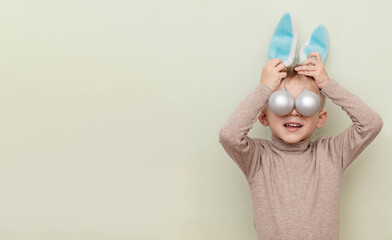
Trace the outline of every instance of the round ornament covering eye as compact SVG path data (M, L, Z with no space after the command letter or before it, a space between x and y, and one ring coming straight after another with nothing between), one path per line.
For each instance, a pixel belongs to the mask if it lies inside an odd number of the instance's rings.
M298 112L302 115L307 116L311 116L315 114L320 108L320 101L319 96L315 93L306 89L304 89L301 93L301 94L296 97L295 102L295 106Z
M269 105L270 110L279 116L283 116L291 112L294 106L294 101L293 97L289 94L285 88L282 88L282 89L271 94L268 105Z

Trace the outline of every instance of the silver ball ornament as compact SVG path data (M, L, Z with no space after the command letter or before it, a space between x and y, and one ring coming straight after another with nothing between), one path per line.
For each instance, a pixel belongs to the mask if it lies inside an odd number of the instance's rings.
M319 110L320 106L320 100L319 96L315 93L306 89L305 88L301 94L296 97L295 102L295 106L298 112L302 115L307 116L311 116L314 114Z
M285 88L280 89L282 90L275 91L275 92L271 94L268 105L272 112L279 116L283 116L291 112L294 106L294 101L293 97L289 94Z

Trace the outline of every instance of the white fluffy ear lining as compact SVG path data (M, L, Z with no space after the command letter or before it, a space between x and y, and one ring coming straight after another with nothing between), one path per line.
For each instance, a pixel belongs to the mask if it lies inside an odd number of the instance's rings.
M299 59L300 63L301 63L306 60L311 52L318 52L320 53L322 62L324 63L326 58L328 54L329 46L329 42L328 33L326 29L323 25L318 25L314 30L308 39L300 49L299 54Z
M268 54L269 59L280 58L284 63L287 66L291 65L294 61L296 48L298 39L298 31L294 21L292 17L289 13L284 14L275 30L269 45Z
M298 31L297 27L293 18L291 18L292 23L293 35L293 40L291 45L291 49L289 57L284 61L284 63L286 66L290 66L294 61L296 53L297 44L298 40Z

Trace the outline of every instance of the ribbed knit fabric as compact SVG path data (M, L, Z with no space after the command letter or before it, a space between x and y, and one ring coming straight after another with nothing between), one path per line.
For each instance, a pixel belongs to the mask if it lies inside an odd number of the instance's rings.
M344 110L351 119L353 124L337 136L322 137L314 141L307 139L295 144L289 144L275 137L270 140L248 137L247 134L257 120L262 108L266 106L272 91L267 85L260 83L239 105L229 117L219 133L219 141L227 153L241 169L247 180L251 191L255 229L259 240L339 240L339 206L341 182L343 173L349 165L379 133L383 125L383 121L380 116L359 98L348 91L334 79L330 79L320 92Z

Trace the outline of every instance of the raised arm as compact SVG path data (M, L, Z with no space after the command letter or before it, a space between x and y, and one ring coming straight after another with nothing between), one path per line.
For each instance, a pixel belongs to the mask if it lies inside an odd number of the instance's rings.
M342 173L356 157L371 143L381 130L383 125L383 121L379 114L377 113L358 97L354 95L332 78L324 87L321 92L326 96L331 99L334 103L342 108L352 120L352 125L338 135L322 139L322 140L332 155L331 158Z
M272 59L264 67L260 83L235 109L231 114L224 125L220 130L219 135L219 141L227 153L240 168L248 180L252 179L254 175L260 167L260 159L262 150L260 145L256 144L254 139L247 136L249 131L257 120L262 108L264 108L268 102L269 97L275 89L279 86L281 79L286 76L284 64L280 59Z
M296 67L295 69L298 73L313 77L322 94L323 94L329 98L337 105L341 107L348 115L351 119L353 124L337 136L325 137L318 140L327 150L330 154L330 158L334 165L342 172L346 169L351 162L369 145L382 129L383 121L379 115L358 97L354 95L333 79L330 79L321 61L320 54L316 52L309 53L309 58L302 63L307 66Z

